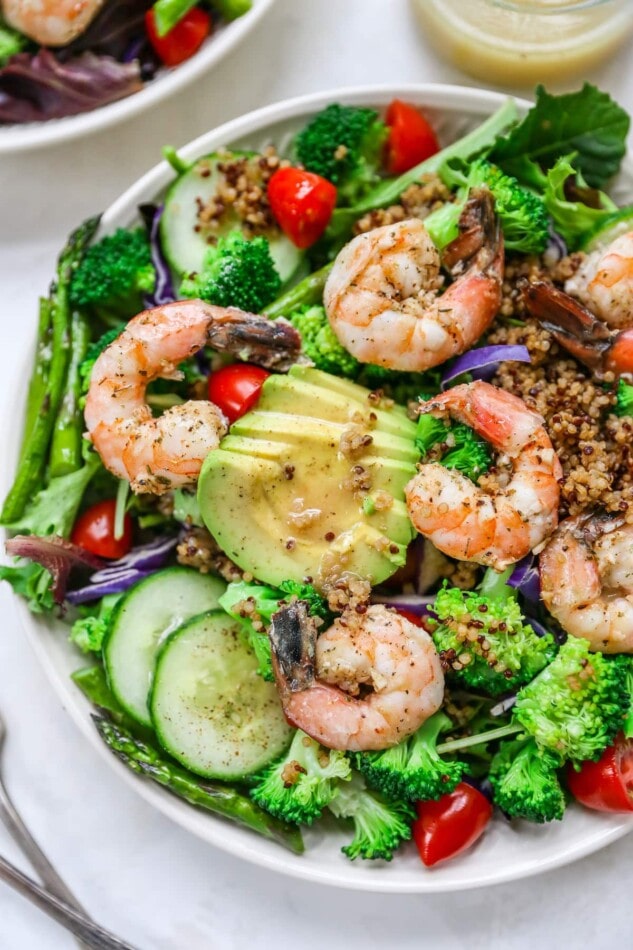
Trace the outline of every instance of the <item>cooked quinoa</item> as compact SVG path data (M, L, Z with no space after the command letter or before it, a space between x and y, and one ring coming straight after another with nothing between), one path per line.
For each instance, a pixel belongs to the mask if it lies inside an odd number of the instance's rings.
M561 488L561 518L598 508L623 514L627 522L633 522L633 418L619 418L611 412L615 401L614 378L608 375L600 382L581 364L567 355L548 332L533 318L526 316L517 284L521 277L530 280L548 278L560 286L580 267L584 254L573 254L548 267L541 259L509 260L506 267L501 311L486 340L489 344L525 344L533 361L529 364L502 363L491 382L519 396L544 417L547 430L563 467L563 480ZM491 487L495 474L494 470L480 482Z

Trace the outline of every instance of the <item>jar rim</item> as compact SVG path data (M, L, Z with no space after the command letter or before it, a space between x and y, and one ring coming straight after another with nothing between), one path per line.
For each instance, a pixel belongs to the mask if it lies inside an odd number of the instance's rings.
M532 13L543 16L560 14L580 11L606 5L615 2L615 0L570 0L562 0L558 3L545 5L537 0L489 0L490 4L499 8L525 14Z

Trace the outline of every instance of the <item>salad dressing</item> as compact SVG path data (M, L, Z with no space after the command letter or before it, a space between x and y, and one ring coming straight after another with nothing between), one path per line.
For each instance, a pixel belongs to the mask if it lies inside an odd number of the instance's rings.
M633 27L633 3L623 0L589 3L584 0L429 0L412 0L421 27L434 46L463 70L478 78L506 85L527 85L536 82L559 82L569 76L587 73L617 49L630 34Z

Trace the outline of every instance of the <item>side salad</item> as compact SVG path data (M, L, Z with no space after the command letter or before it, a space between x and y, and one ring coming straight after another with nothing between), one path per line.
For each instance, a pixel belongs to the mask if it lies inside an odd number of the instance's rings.
M19 0L1 0L0 5L0 125L44 121L83 113L136 93L155 77L159 69L176 67L194 55L216 28L250 11L252 0L204 0L200 4L187 0L85 0L78 14L75 0L45 0L40 4L23 3Z
M630 119L608 95L587 84L581 90L556 97L539 87L534 107L520 119L512 99L465 137L442 146L422 111L396 99L385 112L334 103L310 119L285 152L222 150L189 163L167 148L175 179L157 204L142 206L134 224L103 236L97 217L81 224L63 248L49 296L41 300L37 347L16 478L1 510L13 562L0 572L35 613L62 615L74 645L91 659L72 679L95 706L94 721L102 740L130 769L199 807L238 822L301 853L301 830L329 814L349 827L348 859L388 859L412 838L426 867L454 857L476 843L495 816L515 823L560 821L572 800L601 811L633 812L633 454L633 207L617 207L606 189L623 159Z

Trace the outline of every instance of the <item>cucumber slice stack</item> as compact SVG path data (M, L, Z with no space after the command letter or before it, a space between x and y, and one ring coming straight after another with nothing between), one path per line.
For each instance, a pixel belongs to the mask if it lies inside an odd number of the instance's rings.
M257 674L258 661L243 637L240 624L218 608L218 601L227 586L220 578L183 567L170 567L153 575L132 588L118 604L102 654L111 691L131 717L154 730L160 743L173 757L199 776L240 780L280 756L289 743L292 731L285 720L274 684L265 681Z

